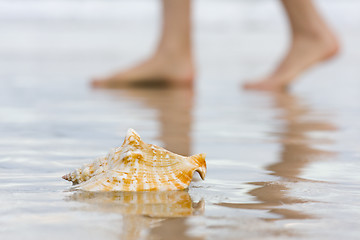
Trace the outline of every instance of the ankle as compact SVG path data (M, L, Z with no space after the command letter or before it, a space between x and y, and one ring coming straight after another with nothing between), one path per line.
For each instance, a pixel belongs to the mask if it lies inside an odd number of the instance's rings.
M187 58L185 57L191 58L192 54L192 50L191 43L190 41L182 40L176 40L166 39L160 41L158 46L156 50L156 53L163 56L174 58L178 58L182 57L183 58Z
M340 50L340 45L338 40L334 34L329 30L327 30L321 29L323 30L315 31L310 31L298 33L293 33L292 43L295 44L303 42L307 42L307 43L312 45L318 50L322 51L324 54L324 58L326 58L334 56L338 54Z
M182 50L173 48L174 49L168 49L160 48L154 53L154 57L160 60L160 61L164 61L164 63L166 63L177 64L175 63L182 64L187 63L191 64L193 63L193 59L191 51L186 50Z

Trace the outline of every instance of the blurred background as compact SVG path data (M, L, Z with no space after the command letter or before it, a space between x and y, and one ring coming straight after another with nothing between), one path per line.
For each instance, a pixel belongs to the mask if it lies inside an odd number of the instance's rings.
M153 0L0 0L0 206L0 238L5 239L73 239L77 238L98 239L166 239L175 236L179 239L338 239L342 238L355 239L360 233L356 224L360 216L359 174L360 84L360 14L360 2L353 0L320 0L314 1L328 22L337 33L341 43L341 54L333 60L315 67L301 75L288 94L275 94L244 91L239 86L246 80L265 75L275 66L288 47L288 28L281 5L274 0L193 0L194 46L198 73L194 90L159 89L155 90L133 89L112 90L92 89L89 85L91 78L131 66L149 55L156 44L161 26L161 3ZM97 195L66 192L70 185L61 179L62 175L121 144L126 131L130 127L135 129L147 143L154 143L181 154L188 155L203 152L207 152L208 174L205 182L195 179L188 192L155 195L160 202L151 202L155 194L135 195Z
M69 71L76 80L71 83L85 85L90 78L129 66L149 55L156 44L161 26L161 5L159 1L145 0L128 1L124 0L99 1L91 0L60 1L54 0L42 0L12 1L0 0L1 46L1 80L20 87L35 84L57 86L64 84L64 78L69 79ZM219 78L227 85L237 84L242 80L265 75L275 65L286 49L288 41L287 28L284 13L278 1L272 0L243 1L231 0L220 1L214 0L196 0L194 4L194 36L196 57L199 70L197 81L199 85L209 85ZM342 53L338 59L304 75L296 88L307 88L311 85L319 83L317 87L331 84L336 89L355 75L356 65L360 49L356 46L359 41L359 33L360 17L357 13L358 4L356 0L333 1L317 0L316 4L327 20L339 35L342 45ZM330 76L341 76L341 81L329 79L309 83L308 78L319 76L325 72ZM42 78L36 76L46 76L50 81L38 83ZM336 71L340 64L342 71Z

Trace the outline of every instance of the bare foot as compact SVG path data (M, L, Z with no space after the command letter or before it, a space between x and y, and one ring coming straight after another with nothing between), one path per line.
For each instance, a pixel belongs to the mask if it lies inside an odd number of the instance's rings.
M192 86L194 77L194 70L192 58L184 56L176 56L169 54L153 54L155 55L142 63L131 68L108 77L95 79L91 82L94 87L103 87L108 88L134 86L165 86L188 87Z
M246 89L250 89L272 91L286 90L287 87L296 77L309 68L318 63L329 59L336 55L339 50L339 45L337 40L330 31L320 35L312 35L294 36L292 43L288 52L284 58L273 73L267 77L254 82L245 83L243 87Z

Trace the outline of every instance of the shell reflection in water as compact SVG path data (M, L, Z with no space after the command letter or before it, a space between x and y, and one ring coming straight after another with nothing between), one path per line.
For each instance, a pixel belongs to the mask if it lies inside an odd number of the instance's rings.
M194 215L198 215L203 213L205 204L202 199L198 203L194 203L187 191L171 191L149 192L93 192L79 191L73 193L69 198L69 200L78 201L90 204L89 210L94 211L99 211L124 214L125 215L143 215L153 217L158 217L162 218L169 217L184 217Z
M165 149L151 144L147 144L143 142L138 134L134 130L129 129L122 146L111 151L106 157L100 158L91 164L83 166L73 172L63 176L64 179L70 181L75 185L73 189L89 191L161 191L182 190L188 188L193 176L194 171L197 171L204 180L206 173L206 169L205 154L198 154L190 157L186 157L170 152Z

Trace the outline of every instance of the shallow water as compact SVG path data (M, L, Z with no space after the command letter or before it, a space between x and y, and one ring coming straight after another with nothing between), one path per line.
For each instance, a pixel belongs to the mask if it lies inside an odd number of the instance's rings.
M120 65L124 66L151 49L151 43L156 37L155 3L148 1L149 12L136 9L145 1L114 1L107 4L96 1L87 2L86 8L76 14L68 7L79 7L79 2L37 1L22 7L7 1L1 1L3 14L0 22L3 33L0 48L0 193L0 239L250 239L357 239L360 234L360 177L359 172L360 144L360 87L358 66L360 52L357 46L359 31L350 24L351 10L342 22L346 27L340 29L345 43L343 55L338 59L306 74L290 93L280 94L245 92L238 87L239 81L270 67L269 61L277 55L284 40L279 26L270 23L276 8L267 4L257 6L258 11L263 13L270 6L270 11L257 21L245 14L244 18L253 28L242 26L234 15L235 23L225 17L214 25L214 19L203 13L199 18L199 30L196 36L200 72L195 90L145 89L95 90L88 87L89 76ZM126 131L130 127L136 129L145 142L157 144L177 153L188 155L203 152L207 153L208 173L204 182L196 175L188 191L151 193L88 193L68 191L71 184L60 178L64 174L121 144ZM211 13L219 7L223 10L256 8L249 1L212 1L207 5L198 0L198 10L202 7ZM237 43L248 46L234 51L220 51L213 47L214 43L224 46ZM265 37L275 45L269 49L255 44ZM339 4L335 2L324 8L329 16ZM124 5L124 14L116 15L113 9ZM148 34L150 41L139 40L137 35ZM353 1L343 1L342 10L351 5ZM130 35L131 29L140 29L141 33ZM96 15L89 14L94 7L100 11ZM61 9L57 14L48 14L55 9Z

